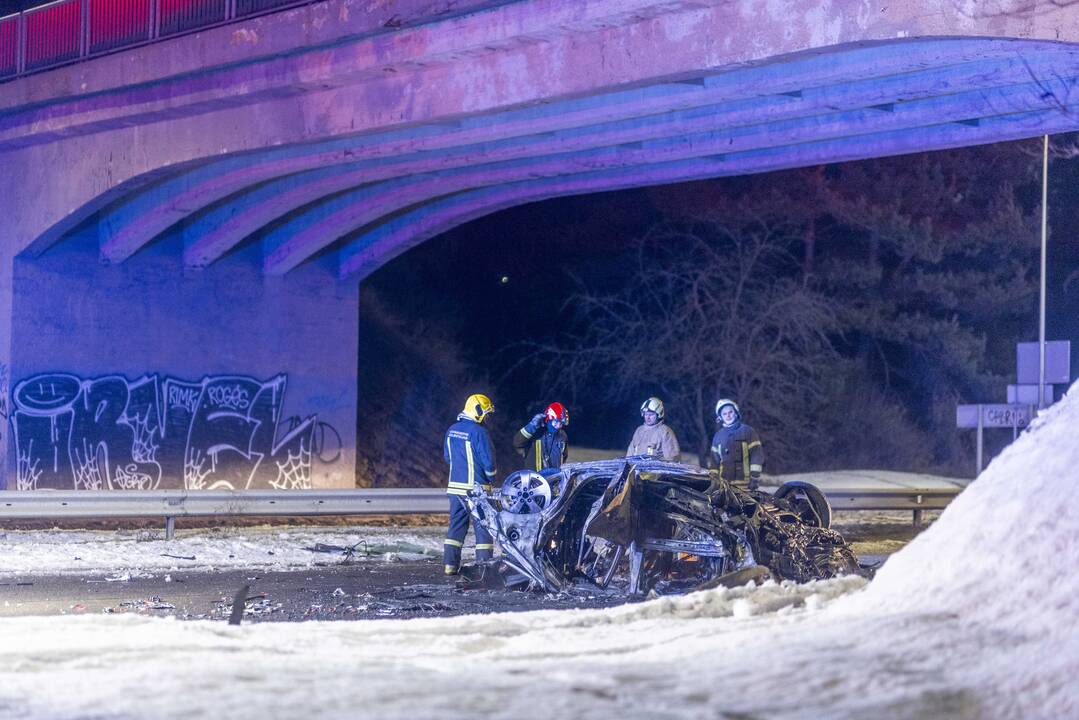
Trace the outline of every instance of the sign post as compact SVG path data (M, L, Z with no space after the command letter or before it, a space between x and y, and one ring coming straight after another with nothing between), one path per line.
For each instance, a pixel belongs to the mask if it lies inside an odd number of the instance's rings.
M1040 288L1039 297L1039 339L1038 408L1042 409L1046 406L1044 402L1044 393L1046 381L1046 291L1047 257L1047 214L1048 192L1049 148L1049 137L1047 133L1044 137L1043 152L1043 164L1041 216Z
M980 474L983 467L983 446L984 424L984 415L979 404L978 411L977 438L976 465L976 479Z
M976 474L980 474L983 466L984 446L984 428L1013 428L1013 439L1018 433L1018 429L1027 427L1035 415L1034 405L1025 404L970 404L972 405L957 405L956 420L958 428L977 428Z

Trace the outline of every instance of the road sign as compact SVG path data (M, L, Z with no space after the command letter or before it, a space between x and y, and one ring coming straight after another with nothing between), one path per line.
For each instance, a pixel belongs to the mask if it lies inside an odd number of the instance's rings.
M1047 341L1046 345L1045 358L1045 384L1070 384L1070 341ZM1022 384L1032 384L1037 385L1039 381L1039 351L1037 342L1017 343L1017 383Z
M983 430L988 427L1013 429L1013 440L1020 428L1025 428L1031 421L1035 414L1035 406L1023 404L974 404L970 405L957 405L956 412L957 428L977 428L976 457L976 474L980 474L983 466Z
M1007 404L1035 405L1039 405L1037 397L1038 389L1038 384L1021 384L1017 385L1009 384L1007 387ZM1054 390L1052 385L1048 384L1044 386L1044 405L1047 406L1054 404Z
M958 428L979 428L979 412L981 416L981 427L1022 428L1029 424L1033 416L1032 406L1023 404L982 404L978 405L958 405L956 415Z

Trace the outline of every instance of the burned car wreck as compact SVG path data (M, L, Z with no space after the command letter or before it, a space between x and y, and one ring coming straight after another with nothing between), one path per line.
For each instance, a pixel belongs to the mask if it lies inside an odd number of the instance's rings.
M510 475L496 494L473 493L468 499L472 516L489 530L503 551L500 557L476 568L485 585L546 591L635 596L675 594L722 585L733 585L768 576L800 582L862 572L854 553L839 534L829 528L831 511L822 492L806 483L786 483L773 494L733 487L705 469L643 457L570 464L549 473L522 471Z

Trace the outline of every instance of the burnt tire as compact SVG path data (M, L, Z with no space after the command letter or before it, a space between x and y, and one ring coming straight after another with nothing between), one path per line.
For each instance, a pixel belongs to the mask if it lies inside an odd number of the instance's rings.
M802 481L788 481L778 488L772 497L778 500L785 500L789 502L795 511L806 523L817 527L826 528L830 527L832 516L832 511L829 503L821 490L812 484Z

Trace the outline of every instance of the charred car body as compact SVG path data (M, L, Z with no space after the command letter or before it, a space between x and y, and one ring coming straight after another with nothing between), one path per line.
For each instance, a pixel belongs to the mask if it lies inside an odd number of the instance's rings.
M633 596L682 593L723 584L742 584L753 576L770 575L799 582L861 572L856 557L839 534L830 529L830 507L819 489L804 483L788 483L772 494L732 486L705 469L644 457L571 464L549 474L521 471L508 477L496 495L473 494L468 497L472 515L490 531L503 553L484 568L488 584L493 574L503 586L556 592L579 591Z

